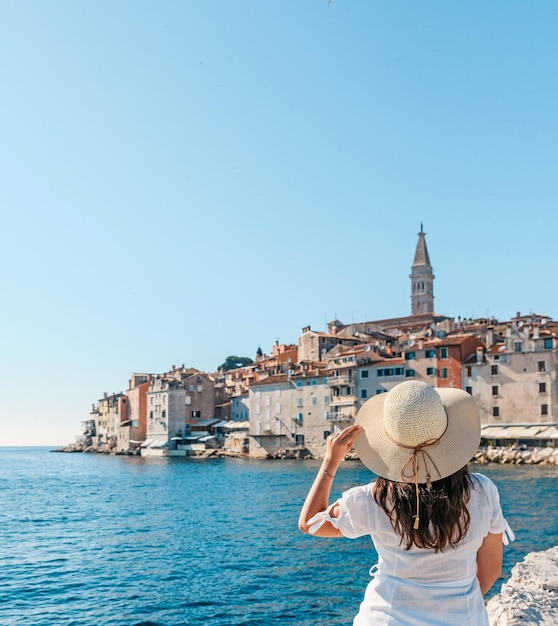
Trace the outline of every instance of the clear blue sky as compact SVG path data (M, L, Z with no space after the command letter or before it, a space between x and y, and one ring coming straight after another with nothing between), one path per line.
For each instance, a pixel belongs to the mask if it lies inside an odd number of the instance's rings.
M446 315L512 317L518 311L558 315L555 287L558 180L558 7L554 1L470 3L332 0L82 1L10 1L0 6L0 209L2 213L2 267L0 445L60 445L73 441L92 405L103 393L125 390L131 372L164 372L177 363L213 372L229 353L253 358L259 345L267 354L275 341L294 343L305 324L321 331L334 316L346 323L410 314L410 268L422 220L435 273L436 311Z

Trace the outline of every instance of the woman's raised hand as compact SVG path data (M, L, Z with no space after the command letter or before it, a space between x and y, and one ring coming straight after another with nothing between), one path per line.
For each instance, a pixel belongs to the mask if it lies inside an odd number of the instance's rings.
M341 431L330 434L326 441L327 449L324 461L332 470L337 468L352 447L355 440L361 433L363 429L360 425L354 424Z

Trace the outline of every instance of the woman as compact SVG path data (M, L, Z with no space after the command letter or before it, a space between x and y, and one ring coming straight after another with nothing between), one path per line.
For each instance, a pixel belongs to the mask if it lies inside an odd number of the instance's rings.
M497 489L489 479L479 474L469 474L467 464L477 450L480 439L480 421L478 411L471 396L460 389L433 388L421 382L400 383L386 394L380 394L367 401L358 412L354 425L328 437L326 455L301 511L299 525L301 531L323 537L357 537L370 534L379 558L353 625L358 626L371 625L440 626L489 625L483 597L501 574L502 544L515 537L502 515ZM348 490L339 500L329 505L330 490L336 471L353 444L362 462L379 477L375 482Z

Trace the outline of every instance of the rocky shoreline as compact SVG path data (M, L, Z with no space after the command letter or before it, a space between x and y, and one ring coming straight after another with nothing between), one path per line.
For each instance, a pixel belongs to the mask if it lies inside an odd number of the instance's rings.
M507 447L488 447L481 450L474 456L474 461L480 464L494 463L505 464L518 464L549 465L558 466L558 448L546 447L544 448L536 447L524 450Z
M529 624L540 626L556 626L558 622L558 547L554 547L545 551L529 553L524 559L512 568L510 579L502 585L500 593L490 599L487 604L490 626L525 626Z
M517 449L510 447L488 447L479 450L473 459L473 463L484 464L494 463L499 464L518 464L558 466L558 448L547 447L543 448L536 447L525 450ZM81 443L74 443L52 451L54 452L77 453L111 454L133 456L139 455L139 449L133 450L122 450L99 448ZM275 459L311 459L315 458L296 449L279 450L277 454L266 458ZM199 455L204 457L241 456L245 458L252 458L245 454L233 453L227 450L213 449ZM350 453L345 460L358 460L357 454Z

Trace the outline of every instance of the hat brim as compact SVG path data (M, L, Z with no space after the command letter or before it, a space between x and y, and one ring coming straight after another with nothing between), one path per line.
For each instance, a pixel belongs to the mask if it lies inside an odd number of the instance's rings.
M428 468L432 481L447 477L456 472L467 464L477 451L480 441L480 417L474 400L468 393L460 389L444 388L435 388L442 401L448 417L447 429L438 442L424 449L431 461ZM392 481L409 482L400 472L413 453L412 449L401 447L388 438L384 428L383 412L386 393L375 395L366 401L357 414L355 422L363 427L363 431L354 442L354 447L363 464L377 475ZM419 462L418 483L427 483L427 469L424 462Z

